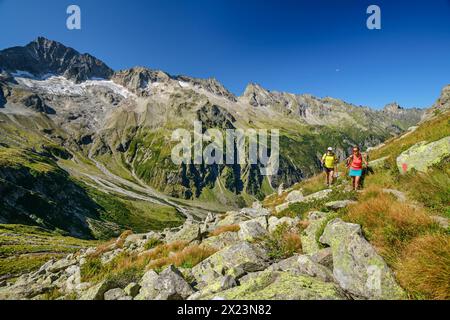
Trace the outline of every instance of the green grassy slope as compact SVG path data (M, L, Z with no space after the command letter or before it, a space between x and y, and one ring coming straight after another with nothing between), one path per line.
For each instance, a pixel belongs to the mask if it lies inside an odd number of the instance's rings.
M374 160L387 157L383 165L375 168L365 176L362 193L343 195L338 188L332 193L328 201L346 198L357 200L356 204L331 215L330 219L340 217L347 221L360 224L366 237L374 246L394 271L399 282L406 290L411 299L450 299L450 228L445 228L437 223L436 216L449 218L450 180L450 162L448 157L425 173L413 172L403 175L399 173L395 160L399 154L420 141L432 142L450 135L450 112L443 112L421 124L418 129L403 136L391 139L380 148L369 152L370 159ZM294 204L277 215L282 216L299 216L303 218L306 213L312 210L325 210L323 199L309 203ZM317 175L294 186L293 189L302 189L305 195L325 188L323 175ZM271 209L284 202L288 192L272 195L265 199L264 205ZM395 189L405 193L407 200L403 202L395 197L384 192L384 188ZM349 183L347 177L340 177L337 184ZM319 237L322 228L316 233ZM343 171L343 164L338 167Z

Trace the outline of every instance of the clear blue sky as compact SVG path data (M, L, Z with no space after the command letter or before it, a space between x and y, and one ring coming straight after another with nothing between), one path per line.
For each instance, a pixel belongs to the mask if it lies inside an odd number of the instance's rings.
M380 107L394 100L406 107L431 105L437 98L443 85L450 84L450 0L415 1L395 0L315 0L307 1L281 0L277 1L249 0L160 0L156 1L56 0L0 0L0 48L26 44L38 36L42 36L59 41L80 51L92 53L116 70L141 65L175 74L183 74L198 77L215 77L234 93L240 95L249 82L255 82L270 90L337 97L356 104ZM66 9L69 4L78 4L82 11L82 31L70 31L65 28ZM366 28L366 8L371 4L378 4L382 11L382 30L371 31Z

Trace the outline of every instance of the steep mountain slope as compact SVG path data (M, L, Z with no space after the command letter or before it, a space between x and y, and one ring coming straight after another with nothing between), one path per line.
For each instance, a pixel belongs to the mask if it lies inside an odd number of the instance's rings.
M51 74L58 75L62 75L68 79L73 80L77 83L93 78L109 78L114 72L102 62L89 54L82 54L71 48L66 47L60 43L40 37L24 47L17 47L6 49L0 52L0 65L3 70L9 72L19 72L32 74L36 76L43 76Z
M2 165L2 222L19 222L61 229L74 235L88 237L101 237L126 229L140 230L168 226L182 222L179 215L201 217L208 211L219 211L242 206L273 192L280 185L289 186L319 171L321 153L330 145L335 147L340 158L344 158L350 146L358 144L365 148L375 145L419 122L424 110L412 109L403 110L394 104L381 111L352 105L336 99L270 92L256 85L249 85L242 97L236 97L214 79L199 79L169 74L140 67L114 72L98 59L47 39L39 38L24 47L16 47L0 51L0 122ZM181 128L192 131L195 119L203 122L203 129L216 128L223 132L227 129L280 129L280 169L277 175L267 177L260 174L260 164L193 165L175 165L171 160L171 151L176 142L171 140L173 129ZM25 201L23 197L32 197L34 202Z

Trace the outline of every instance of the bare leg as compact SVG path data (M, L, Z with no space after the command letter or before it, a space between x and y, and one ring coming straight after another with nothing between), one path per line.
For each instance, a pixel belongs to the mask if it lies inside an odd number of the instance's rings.
M357 190L355 188L355 178L357 177L352 177L352 186L353 190Z
M329 185L331 185L333 184L334 175L334 171L330 171L329 176L329 182L330 180Z
M359 187L360 177L358 176L359 177L355 177L355 189L356 191Z

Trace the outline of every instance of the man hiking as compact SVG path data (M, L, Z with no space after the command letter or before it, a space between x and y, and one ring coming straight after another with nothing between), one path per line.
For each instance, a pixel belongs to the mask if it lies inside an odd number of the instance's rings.
M332 185L334 176L334 174L337 162L337 158L333 151L333 147L329 147L326 152L323 156L321 161L326 175L326 183L328 187Z
M349 176L352 177L352 186L355 191L359 188L360 182L362 176L363 170L363 163L367 168L368 164L366 155L361 154L359 147L355 146L352 150L352 155L346 159L347 166L349 169Z

